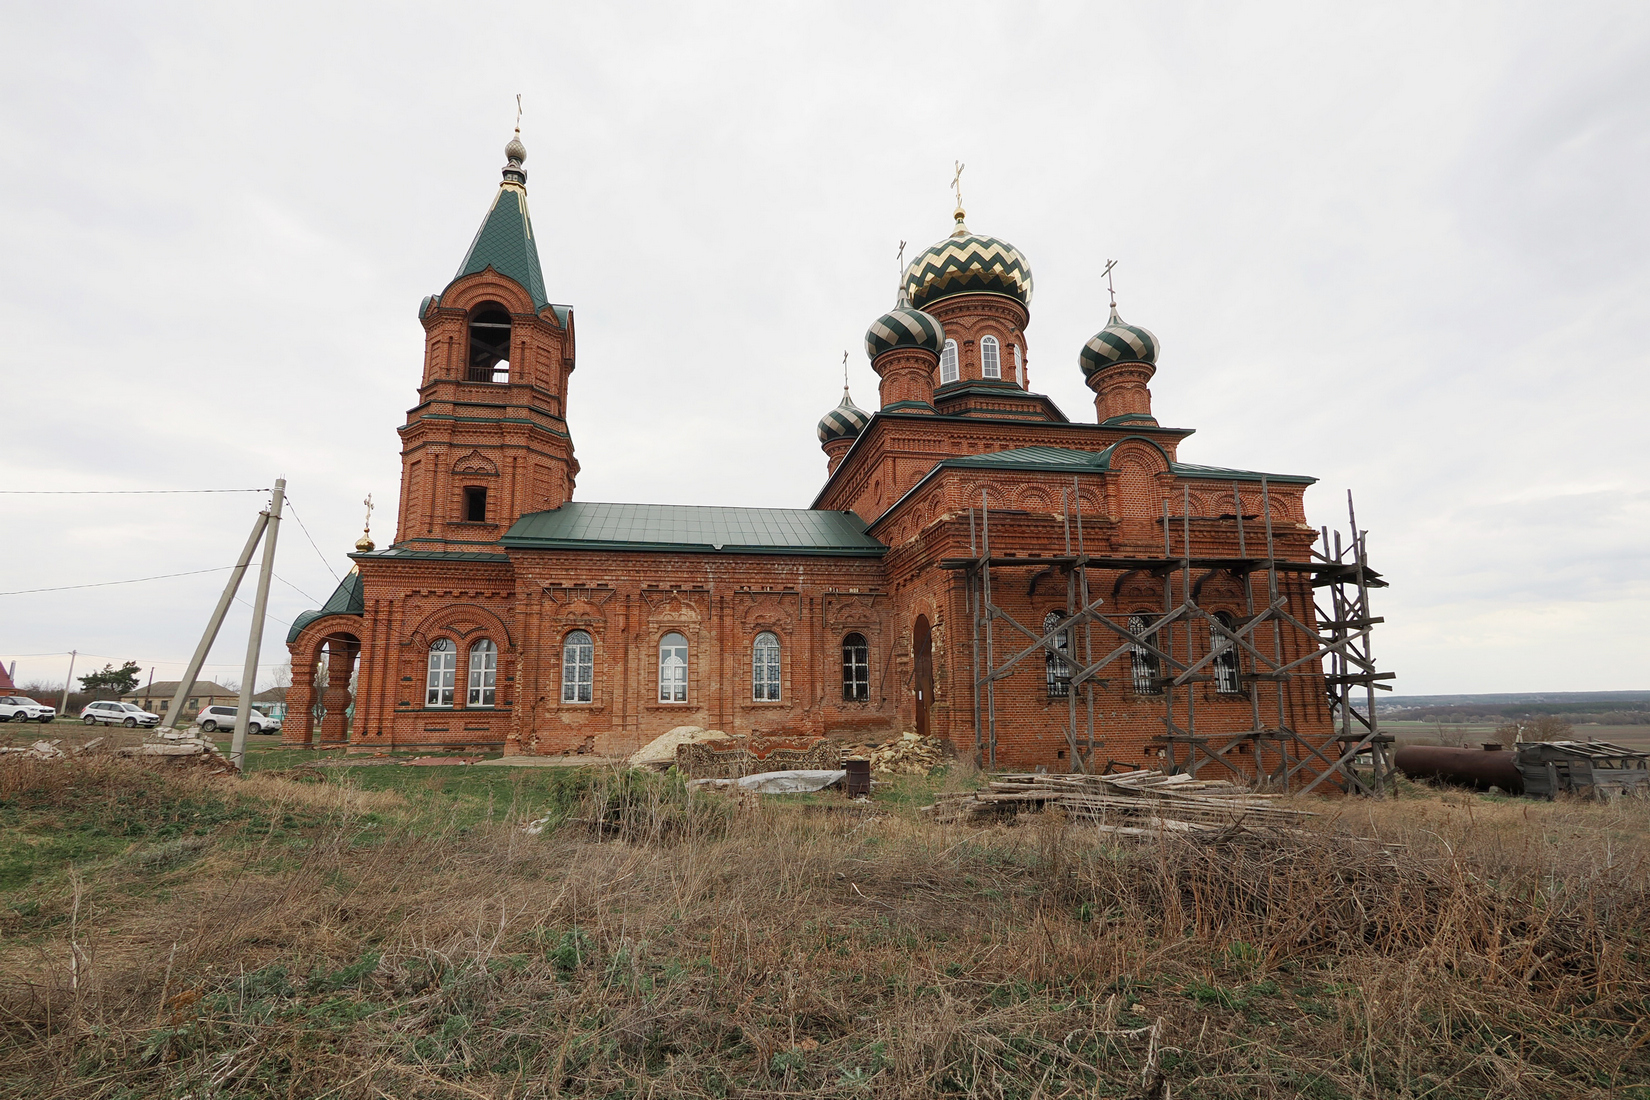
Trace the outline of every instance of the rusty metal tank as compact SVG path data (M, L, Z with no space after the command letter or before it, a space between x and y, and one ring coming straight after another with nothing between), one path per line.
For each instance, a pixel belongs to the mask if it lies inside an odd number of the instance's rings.
M1433 780L1485 790L1493 786L1509 793L1520 794L1524 789L1523 778L1516 764L1514 752L1494 743L1485 743L1481 748L1468 748L1412 745L1398 748L1394 757L1395 766L1407 777L1413 780Z

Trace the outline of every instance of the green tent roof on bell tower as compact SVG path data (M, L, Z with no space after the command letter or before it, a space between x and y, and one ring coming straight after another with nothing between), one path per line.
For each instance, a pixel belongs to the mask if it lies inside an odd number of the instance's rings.
M524 162L526 154L518 133L505 148L507 160L499 190L454 279L481 272L490 266L498 273L514 280L529 293L537 310L548 305L543 276L526 199Z

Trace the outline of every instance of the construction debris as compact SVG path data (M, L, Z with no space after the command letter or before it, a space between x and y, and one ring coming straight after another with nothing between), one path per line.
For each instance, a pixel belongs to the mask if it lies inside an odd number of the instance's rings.
M924 738L913 732L906 732L899 739L880 745L862 745L846 747L842 752L843 759L869 759L874 774L927 775L935 768L951 763L952 757L948 743L938 738Z
M197 765L217 771L233 773L238 770L230 760L223 756L215 743L201 732L197 726L181 732L167 727L161 727L146 734L143 744L116 749L117 756L137 757L156 762L168 758L180 765Z
M717 789L736 788L762 794L807 793L822 790L842 782L848 774L843 769L802 769L759 773L736 778L708 778L691 780L688 787Z
M1225 780L1198 780L1188 775L1143 770L1105 775L1014 774L996 776L981 790L940 795L938 802L921 810L938 823L983 823L1054 806L1101 832L1119 836L1152 838L1175 834L1222 840L1245 834L1277 835L1291 832L1310 812L1274 805L1274 801Z
M28 749L10 746L0 747L0 754L15 755L34 760L54 760L66 758L67 754L58 747L62 742L61 738L50 741L37 739Z
M663 770L677 763L677 749L679 745L729 740L729 735L721 731L690 725L682 725L674 728L647 744L629 757L628 764L632 767L651 767Z

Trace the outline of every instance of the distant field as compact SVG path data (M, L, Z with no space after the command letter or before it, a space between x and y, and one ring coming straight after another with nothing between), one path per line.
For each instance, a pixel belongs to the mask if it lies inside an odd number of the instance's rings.
M1491 738L1499 723L1456 723L1425 721L1400 721L1382 718L1381 727L1396 736L1401 743L1449 743L1458 738L1470 744ZM1591 724L1573 724L1573 729L1577 740L1602 740L1637 749L1650 750L1650 725L1627 726Z

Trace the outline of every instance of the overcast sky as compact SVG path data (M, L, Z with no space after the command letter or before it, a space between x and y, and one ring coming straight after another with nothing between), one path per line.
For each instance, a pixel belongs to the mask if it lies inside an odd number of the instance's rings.
M1376 654L1403 694L1650 688L1650 442L1650 6L1639 4L452 5L0 4L0 371L0 490L263 488L282 475L308 532L283 524L263 663L283 661L285 622L328 597L373 493L380 545L393 533L401 425L421 374L418 300L448 283L491 200L521 92L530 199L550 298L576 308L579 358L568 401L583 500L806 507L824 478L814 423L838 400L844 348L858 404L876 407L863 330L894 298L898 241L919 249L950 231L952 162L962 160L969 226L1018 245L1036 274L1027 374L1075 420L1094 419L1076 353L1105 320L1104 260L1116 257L1120 312L1162 340L1153 407L1163 424L1192 427L1184 461L1315 475L1309 518L1342 527L1349 488L1390 589L1377 594ZM0 497L0 593L206 569L232 563L261 501L257 494ZM223 573L75 591L0 596L0 657L26 681L126 658L174 679L194 646ZM250 615L237 605L207 675L238 676Z

